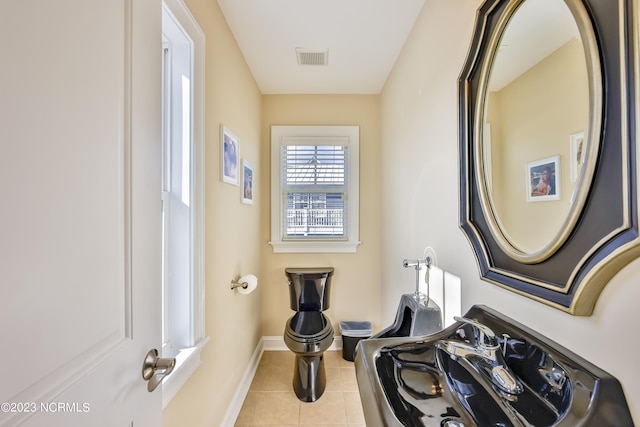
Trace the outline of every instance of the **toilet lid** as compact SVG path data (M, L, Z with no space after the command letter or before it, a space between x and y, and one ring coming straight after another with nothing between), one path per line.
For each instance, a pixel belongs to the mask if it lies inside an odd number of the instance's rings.
M297 313L290 319L289 324L290 329L298 335L307 336L320 334L328 325L327 319L321 311L302 311Z

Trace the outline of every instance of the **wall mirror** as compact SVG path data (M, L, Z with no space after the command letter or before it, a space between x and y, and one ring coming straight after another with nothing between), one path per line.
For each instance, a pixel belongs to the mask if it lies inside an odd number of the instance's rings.
M474 250L482 278L573 314L589 316L603 287L620 268L639 255L636 168L636 87L637 23L632 0L486 0L479 8L470 50L459 80L460 156L460 223Z

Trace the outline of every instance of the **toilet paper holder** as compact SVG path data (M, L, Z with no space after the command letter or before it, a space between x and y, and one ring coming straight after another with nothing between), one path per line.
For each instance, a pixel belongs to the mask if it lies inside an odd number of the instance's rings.
M244 289L247 289L249 284L247 281L240 282L239 279L232 279L230 288L232 290L236 288L240 287Z
M248 294L252 292L256 289L258 281L257 277L251 273L247 275L232 279L230 287L232 291L238 287L238 292L242 294Z

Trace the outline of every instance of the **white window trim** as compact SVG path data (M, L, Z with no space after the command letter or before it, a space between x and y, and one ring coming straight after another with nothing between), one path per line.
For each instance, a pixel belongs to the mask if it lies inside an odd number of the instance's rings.
M359 126L271 126L271 239L269 243L272 247L274 253L355 253L360 242L359 237ZM349 150L349 177L347 201L348 214L347 219L347 239L339 241L311 240L298 239L291 241L282 239L282 220L283 212L281 176L281 147L286 144L285 140L289 140L296 137L304 138L315 137L335 137L348 138Z
M205 337L198 342L196 346L188 348L181 349L175 357L176 361L176 365L173 371L164 381L162 386L163 396L163 410L196 370L201 363L200 354L202 350L209 341L209 337Z
M200 352L210 340L205 336L204 255L204 141L205 137L204 126L204 95L205 57L205 35L182 0L163 0L163 8L174 16L193 42L193 74L192 113L193 119L192 137L193 141L192 152L192 198L191 202L193 207L192 228L193 260L192 297L190 310L192 347L180 349L176 356L176 365L172 373L163 381L163 409L171 400L188 380L200 364Z

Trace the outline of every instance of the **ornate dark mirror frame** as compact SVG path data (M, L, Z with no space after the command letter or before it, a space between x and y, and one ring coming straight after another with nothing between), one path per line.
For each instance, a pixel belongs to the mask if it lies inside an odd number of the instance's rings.
M483 186L479 151L482 146L478 138L478 109L484 108L482 88L488 73L482 68L492 50L490 43L505 20L505 13L513 13L514 4L528 0L486 0L478 10L470 51L459 79L460 225L473 247L482 279L506 288L575 315L590 315L604 286L622 267L640 255L636 138L639 119L637 100L638 92L638 13L634 7L634 0L582 0L592 25L599 52L589 52L599 56L602 90L601 128L594 133L593 140L599 147L595 169L583 208L569 229L560 231L567 236L555 251L538 262L523 262L501 247L493 227Z

